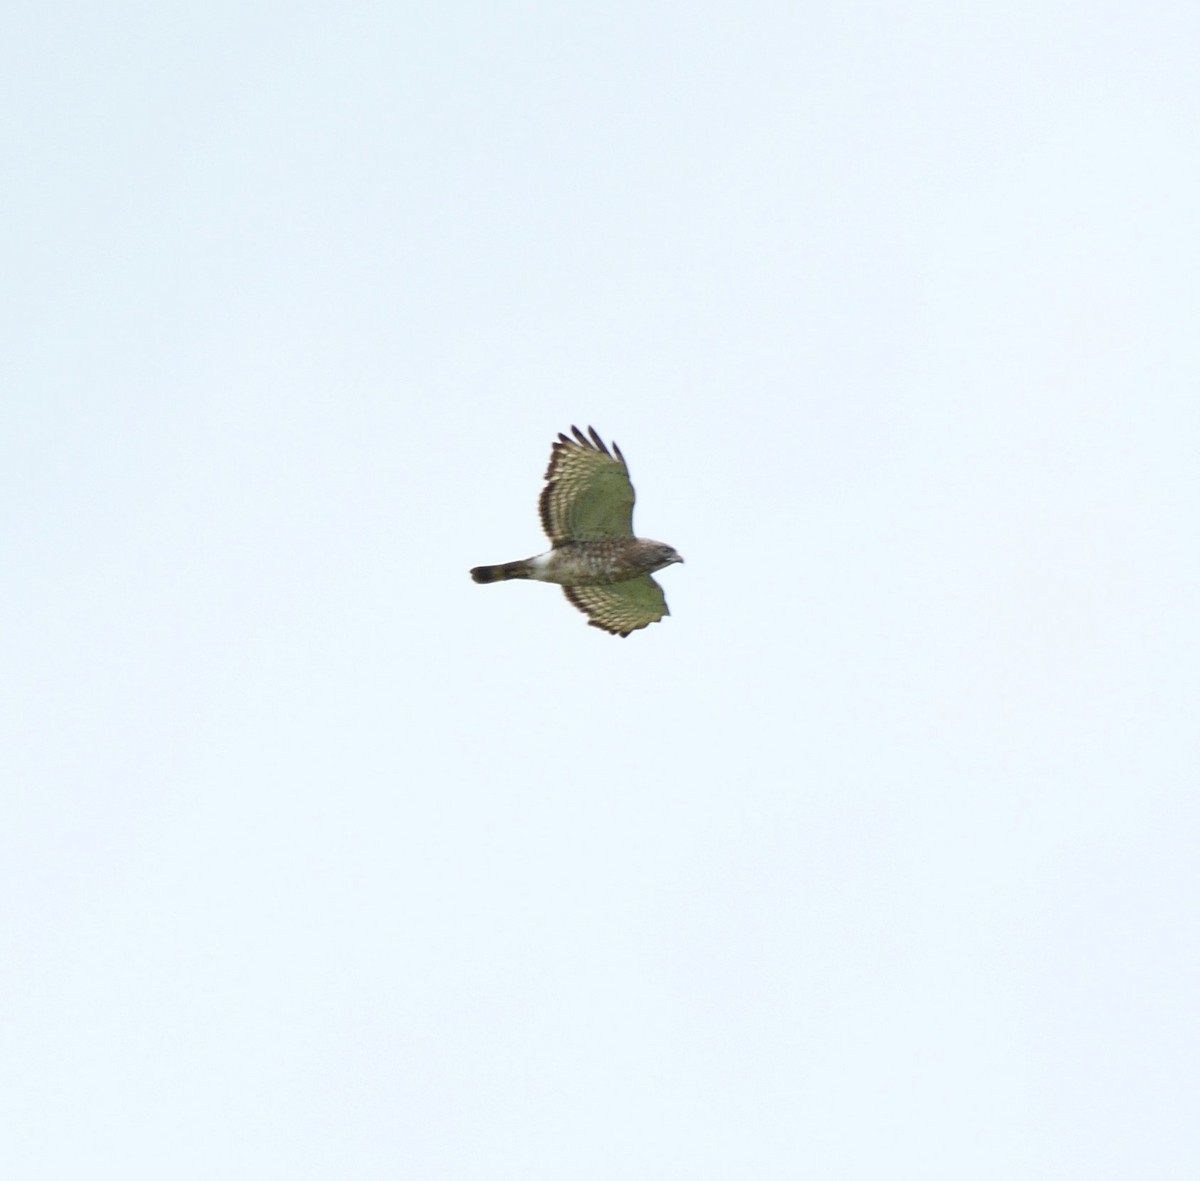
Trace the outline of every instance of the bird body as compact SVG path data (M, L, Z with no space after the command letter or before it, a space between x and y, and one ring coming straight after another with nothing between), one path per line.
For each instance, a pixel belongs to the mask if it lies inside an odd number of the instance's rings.
M620 541L592 541L568 542L545 553L521 561L473 568L470 573L475 581L481 583L512 579L525 579L554 583L565 586L582 585L610 585L641 573L651 573L681 559L666 544L646 539L634 539L635 545Z

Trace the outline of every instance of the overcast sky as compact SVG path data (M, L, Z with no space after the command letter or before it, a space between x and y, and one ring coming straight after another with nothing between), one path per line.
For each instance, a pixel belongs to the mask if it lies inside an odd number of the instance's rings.
M0 46L3 109L0 580L0 1174L16 1178L654 1179L1180 1180L1200 1177L1200 231L1200 11L1193 2L282 4L20 5ZM553 586L471 583L468 567L541 552L536 502L552 439L575 422L621 444L639 494L634 525L687 558L660 574L672 615L623 641L591 628Z

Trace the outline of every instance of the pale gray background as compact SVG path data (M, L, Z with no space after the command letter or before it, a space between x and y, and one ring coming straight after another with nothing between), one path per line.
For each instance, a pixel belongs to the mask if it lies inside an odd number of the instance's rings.
M1200 11L1193 2L1037 3L38 5L10 10L3 40L3 608L0 873L0 1173L11 1178L1079 1179L1200 1177L1198 486L1200 443ZM626 641L604 636L543 585L473 586L467 568L540 550L535 503L552 438L575 421L622 443L641 497L635 523L688 558L661 576L674 615Z

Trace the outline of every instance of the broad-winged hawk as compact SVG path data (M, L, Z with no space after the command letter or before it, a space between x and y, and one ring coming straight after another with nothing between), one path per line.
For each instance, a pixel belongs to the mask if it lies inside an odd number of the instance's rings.
M568 600L588 616L590 625L623 637L669 614L663 591L650 574L682 559L670 545L633 536L632 519L635 495L623 455L614 441L611 452L591 426L587 437L573 425L573 439L562 433L554 443L539 504L542 526L553 544L549 552L520 561L473 568L470 572L475 582L486 583L510 579L529 579L560 584Z

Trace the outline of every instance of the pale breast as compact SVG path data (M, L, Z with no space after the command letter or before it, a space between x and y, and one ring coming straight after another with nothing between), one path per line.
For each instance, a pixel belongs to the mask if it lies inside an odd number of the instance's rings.
M606 585L632 578L643 572L643 566L636 561L637 540L610 540L567 543L530 560L530 566L536 579L566 586Z

